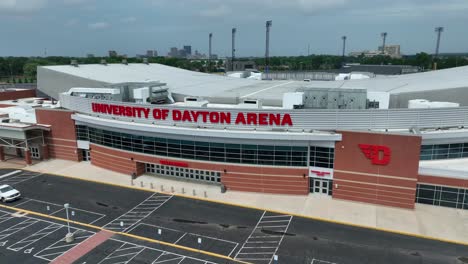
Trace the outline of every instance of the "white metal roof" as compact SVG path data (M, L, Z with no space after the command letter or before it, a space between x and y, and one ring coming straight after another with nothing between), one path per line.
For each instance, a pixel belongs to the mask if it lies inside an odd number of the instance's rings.
M177 93L196 96L237 97L253 97L261 99L281 99L284 92L292 92L301 87L328 88L364 89L375 92L387 92L393 94L411 92L437 90L453 88L468 88L468 66L427 72L393 76L384 76L375 78L358 80L328 81L313 81L309 82L295 81L266 81L237 78L191 71L159 64L109 64L105 65L97 64L80 65L76 67L68 65L56 66L40 66L46 69L106 83L113 84L127 82L141 82L160 81L168 84L172 91Z

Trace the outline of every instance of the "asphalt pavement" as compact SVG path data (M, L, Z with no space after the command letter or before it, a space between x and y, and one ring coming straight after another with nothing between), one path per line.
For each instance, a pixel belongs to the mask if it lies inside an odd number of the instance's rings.
M25 171L2 178L1 177L15 170L0 170L0 183L7 182L22 192L24 198L6 205L54 216L65 218L66 214L62 204L69 203L71 207L69 216L72 220L100 227L105 229L162 241L199 250L207 251L252 263L275 263L274 256L278 256L278 263L337 264L368 263L450 263L459 264L468 263L468 246L408 236L305 218L193 199L161 193L138 190ZM235 263L230 261L195 252L186 251L121 235L115 235L75 263L170 263ZM26 229L35 227L41 228L42 224L34 223L24 229L3 238L0 230L0 259L11 260L18 257L19 263L42 263L33 261L38 249L44 250L57 237L63 236L61 229L41 238L31 255L8 249L11 243L24 239L25 234L32 233ZM0 229L8 229L24 218L14 217L2 223L0 211ZM94 230L76 226L87 232L97 232ZM7 218L12 212L3 212ZM1 243L9 240L3 247Z

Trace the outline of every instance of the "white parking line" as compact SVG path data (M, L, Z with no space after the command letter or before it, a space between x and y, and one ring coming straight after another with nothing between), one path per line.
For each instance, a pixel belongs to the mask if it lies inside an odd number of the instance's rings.
M52 224L48 226L47 226L31 235L27 237L26 237L12 245L7 248L8 249L16 252L23 249L28 246L32 244L53 233L63 227L62 225L56 224Z
M0 176L0 179L2 179L15 174L22 172L21 170L17 170L15 171L14 171L4 174Z
M235 256L235 259L247 261L259 261L259 263L271 263L282 241L292 219L292 216L288 215L267 215L265 210L251 233ZM283 222L286 224L284 225L274 224L279 222ZM267 231L267 230L272 231L270 236ZM285 219L283 220L277 220L278 219ZM274 218L275 220L269 220Z
M140 222L155 211L162 206L169 200L174 196L165 195L157 193L155 193L150 196L130 210L122 215L103 226L103 228L114 231L123 232L129 232L132 228L132 227Z

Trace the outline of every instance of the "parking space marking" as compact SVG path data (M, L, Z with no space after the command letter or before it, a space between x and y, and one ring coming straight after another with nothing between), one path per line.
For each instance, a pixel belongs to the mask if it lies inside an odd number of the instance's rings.
M268 264L272 262L273 258L277 251L288 229L293 217L290 215L282 215L271 213L264 211L262 215L253 230L236 255L234 259L245 261L254 261L257 263Z
M74 247L82 243L96 233L80 229L72 228L73 232L75 236L74 241L70 243L66 243L63 238L60 239L34 255L36 257L44 260L51 261L63 254Z
M0 232L0 240L1 240L9 236L26 228L38 222L38 221L30 219L27 219L10 227L1 231Z
M2 214L0 217L0 223L2 223L9 220L13 218L14 217L10 214L8 213L4 213L6 214Z
M0 181L0 185L4 184L13 185L29 180L41 175L43 173L28 171L21 171L21 174L6 178Z
M21 170L17 170L15 171L14 171L4 174L0 176L0 179L2 179L15 174L22 172Z
M311 264L336 264L338 263L326 261L317 259L313 258L315 259L312 259Z
M154 193L142 202L127 212L103 226L103 228L113 231L122 232L127 232L132 229L132 227L141 221L159 208L174 196L169 195Z
M227 244L230 244L229 247L232 247L232 249L227 256L229 256L230 257L235 250L239 245L240 244L236 242L223 239L207 236L195 233L187 232L180 230L173 229L155 225L144 223L138 223L128 230L127 233L131 233L131 231L135 230L142 226L148 226L157 230L157 229L168 230L179 233L182 233L175 241L170 243L176 244L180 244L179 242L185 237L188 235L191 236L203 238L205 240L211 240L220 241ZM227 254L228 253L223 253L223 255Z
M55 210L51 210L51 212L45 212L49 215L55 215L65 210L64 206L59 204L54 203L36 199L28 198L22 198L27 200L14 206L12 207L19 208L23 208L19 206L24 206L29 204L27 203L35 203L44 204L44 208L46 208L50 209L55 207L56 209ZM93 216L93 221L85 224L92 224L98 221L106 216L105 214L98 213L91 211L77 208L73 207L70 207L70 211L84 212Z
M180 259L180 264L185 260L191 261L188 263L194 263L194 261L198 262L201 264L217 264L217 263L197 258L178 254L146 246L142 245L138 245L130 242L128 242L113 238L110 238L110 240L122 243L123 244L120 248L120 252L127 249L132 248L143 248L140 252L133 257L135 258L139 254L145 250L152 251L158 253L158 256L153 260L152 264L165 263L173 260ZM105 262L106 264L129 263L128 262ZM100 264L104 264L104 261L107 257L98 263ZM117 249L108 256L110 256L118 250Z
M144 250L144 247L128 243L124 243L117 249L103 259L97 264L118 264L116 263L122 264L126 264L136 257L139 254Z
M62 225L58 224L50 224L50 225L21 240L10 246L7 249L14 251L18 251L21 250L30 245L51 234L63 227Z

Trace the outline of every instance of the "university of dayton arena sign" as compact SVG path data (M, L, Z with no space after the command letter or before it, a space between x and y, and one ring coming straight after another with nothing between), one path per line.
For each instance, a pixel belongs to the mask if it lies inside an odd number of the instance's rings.
M293 123L290 114L268 113L262 113L240 112L234 115L229 112L219 111L191 110L185 110L158 108L150 108L141 106L132 106L116 105L100 103L92 103L92 112L132 118L143 118L147 119L152 118L156 120L171 120L175 122L201 123L218 124L224 124L273 126L293 126Z

